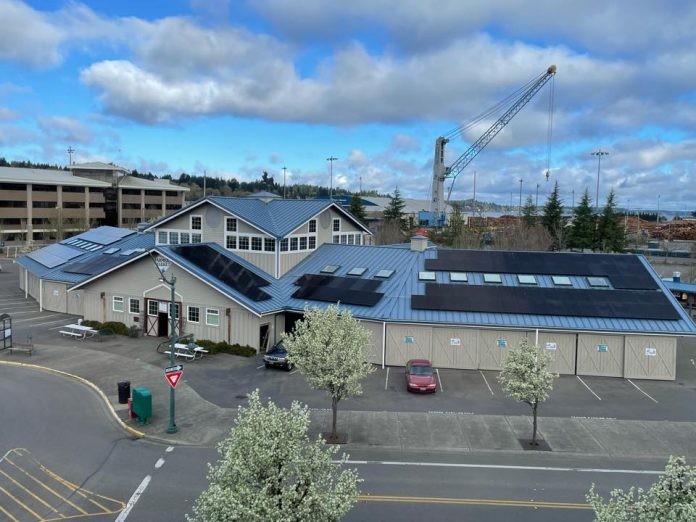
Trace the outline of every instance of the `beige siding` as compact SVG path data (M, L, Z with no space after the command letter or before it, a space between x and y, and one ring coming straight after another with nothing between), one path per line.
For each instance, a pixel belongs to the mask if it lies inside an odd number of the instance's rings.
M434 366L442 368L473 369L478 369L479 365L478 346L478 331L474 329L433 327L432 332L432 362Z
M24 267L20 266L19 267L18 275L19 279L19 288L24 291L25 289L25 278L26 270Z
M72 292L67 292L67 313L70 314L84 316L84 291L79 290Z
M43 309L45 310L66 313L67 311L67 297L66 286L64 283L60 283L43 280Z
M674 380L676 376L676 347L677 341L675 337L646 336L625 336L624 377L629 378L641 379Z
M387 329L386 364L392 366L404 366L409 359L432 359L432 328L427 326L403 325L399 324L388 324Z
M382 355L383 323L367 321L360 321L361 326L370 332L371 335L368 347L368 355L367 360L372 363L382 365Z
M539 335L538 343L540 350L551 356L551 369L554 373L571 375L575 374L576 358L576 348L577 338L576 334L549 332L541 332L540 330ZM535 338L535 331L530 331L527 335L528 339L533 342Z
M242 258L248 261L271 276L273 277L275 272L275 253L251 252L234 250L233 253Z
M518 349L520 341L526 337L526 333L512 330L508 331L500 330L479 330L479 368L485 370L501 370L510 351Z
M39 278L31 273L29 273L27 277L28 289L28 294L32 297L39 303L40 297L39 293L40 285Z
M280 272L279 276L282 276L303 260L313 253L313 251L308 251L306 252L286 252L280 253Z
M577 370L576 371L578 375L623 377L624 350L624 336L593 334L578 334ZM603 351L605 345L607 349Z

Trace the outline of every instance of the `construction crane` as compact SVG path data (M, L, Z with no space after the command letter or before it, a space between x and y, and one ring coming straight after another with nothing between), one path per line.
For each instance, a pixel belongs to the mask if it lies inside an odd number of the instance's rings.
M457 177L463 170L541 89L556 73L556 65L550 65L546 71L529 82L492 108L481 114L469 124L455 129L447 135L438 137L435 144L430 209L429 215L420 217L433 226L443 227L445 221L445 206L449 203L454 183ZM445 147L452 137L459 135L492 114L496 113L509 104L510 105L488 130L480 137L458 158L449 166L445 166ZM444 200L444 184L446 179L451 179L446 202ZM549 116L552 110L552 97L550 97Z

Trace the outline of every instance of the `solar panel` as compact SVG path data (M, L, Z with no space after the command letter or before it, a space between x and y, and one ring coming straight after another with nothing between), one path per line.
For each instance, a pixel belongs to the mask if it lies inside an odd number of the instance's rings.
M418 279L421 281L434 281L436 280L436 276L435 272L425 271L420 271L418 274Z
M679 320L680 316L667 298L660 290L608 290L551 288L450 285L427 283L425 295L412 295L411 304L413 309L443 310L468 312L519 314L636 319L661 320Z
M500 274L486 273L484 274L483 275L483 279L485 283L489 283L500 284L502 283L502 279Z
M615 289L634 289L657 290L658 285L637 256L617 254L590 254L534 252L477 251L471 250L437 250L438 259L425 259L425 270L475 272L489 272L520 274L586 276L607 277Z
M135 233L134 231L125 229L124 229L105 226L90 230L79 235L78 237L83 240L88 241L102 245L108 245L117 241L127 236Z
M28 254L28 257L48 268L53 268L83 254L83 252L60 244L54 244L32 252Z
M172 247L172 251L178 254L210 275L231 287L253 301L262 301L272 298L269 294L265 292L260 288L271 284L266 280L208 245L187 245L185 246Z
M382 283L373 279L357 279L353 278L318 274L305 274L294 283L301 287L292 294L293 298L330 302L334 302L363 306L374 306L384 295L373 291Z
M609 284L607 279L602 277L587 277L587 281L590 287L609 287Z
M532 285L536 285L537 283L536 277L532 275L518 275L517 277L519 284Z
M63 272L87 275L95 275L116 266L125 261L124 259L106 255L96 255L84 261L71 263L62 268Z

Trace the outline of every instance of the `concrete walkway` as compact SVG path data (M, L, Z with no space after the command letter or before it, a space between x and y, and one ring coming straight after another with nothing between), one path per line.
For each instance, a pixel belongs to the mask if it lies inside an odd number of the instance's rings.
M0 351L0 362L9 361L38 365L74 374L93 383L103 391L119 416L130 426L145 433L148 438L182 444L212 446L227 434L236 414L234 409L222 408L203 399L186 381L186 373L176 392L178 434L167 435L169 399L169 389L162 371L167 359L152 349L152 340L121 338L117 337L102 344L92 341L72 342L61 339L54 344L38 344L32 357ZM425 413L339 410L339 431L347 433L349 445L396 450L483 452L488 451L517 452L525 451L520 441L531 437L531 418L527 416L506 416L447 413ZM672 454L696 457L696 422L631 421L585 418L555 418L540 418L539 425L540 436L547 442L553 453L619 457L665 457ZM143 386L152 392L154 413L150 424L142 426L127 418L127 406L118 404L117 381L129 380L132 387ZM314 434L328 431L331 421L331 411L315 409L311 411ZM234 357L225 355L224 363L228 365L242 364ZM51 401L50 396L36 399Z

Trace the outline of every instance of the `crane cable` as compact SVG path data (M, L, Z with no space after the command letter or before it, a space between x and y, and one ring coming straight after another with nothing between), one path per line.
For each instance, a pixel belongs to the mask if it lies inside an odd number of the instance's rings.
M550 175L550 164L552 148L553 128L554 105L555 97L555 76L551 78L549 96L548 117L547 140L547 150L546 169L545 174L547 182Z

